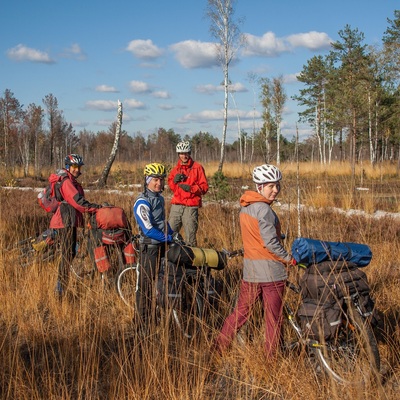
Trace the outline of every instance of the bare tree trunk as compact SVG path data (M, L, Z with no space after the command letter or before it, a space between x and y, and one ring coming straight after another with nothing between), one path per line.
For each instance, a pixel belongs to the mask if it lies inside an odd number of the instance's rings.
M224 87L225 91L224 100L224 107L223 130L221 143L220 162L219 160L218 172L222 172L225 156L225 152L226 136L227 132L228 114L228 86L229 82L228 75L228 68L229 70L228 63L224 66Z
M118 99L118 104L117 123L115 131L115 136L113 146L110 155L104 168L101 177L97 183L97 188L102 188L106 186L107 179L118 150L121 133L122 121L123 112L122 108L122 104Z

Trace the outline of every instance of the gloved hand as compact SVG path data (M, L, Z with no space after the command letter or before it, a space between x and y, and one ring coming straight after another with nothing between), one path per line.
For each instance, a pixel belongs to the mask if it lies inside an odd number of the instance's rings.
M177 173L179 174L176 174L173 180L174 183L178 183L184 181L185 177L185 175L181 174Z
M178 186L182 187L180 188L186 192L190 192L191 188L191 186L187 184L181 184Z
M172 238L175 243L183 243L183 238L180 234L179 232L175 232L172 234Z

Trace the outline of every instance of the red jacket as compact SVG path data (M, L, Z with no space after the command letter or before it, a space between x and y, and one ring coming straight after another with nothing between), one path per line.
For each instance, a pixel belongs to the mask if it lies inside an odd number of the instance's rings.
M83 227L83 218L82 213L87 212L95 212L100 206L96 204L88 202L84 197L84 191L81 185L69 171L62 169L56 174L51 174L49 178L50 183L55 179L60 180L61 175L63 178L59 190L62 200L57 210L51 219L50 224L50 228L57 229L67 227Z
M202 205L202 196L207 193L209 187L208 184L204 169L201 164L194 161L190 157L188 164L182 164L180 159L177 164L171 171L168 177L168 184L173 193L171 204L177 204L179 205L201 207ZM176 174L183 174L187 177L182 183L192 186L190 192L185 191L179 187L179 183L177 184L173 181Z

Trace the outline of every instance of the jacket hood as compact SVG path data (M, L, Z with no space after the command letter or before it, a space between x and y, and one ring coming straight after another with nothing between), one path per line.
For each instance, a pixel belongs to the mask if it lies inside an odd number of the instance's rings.
M178 162L178 166L181 168L191 168L193 166L194 160L190 157L187 164L182 164L181 160L179 158Z
M257 192L253 191L247 191L241 196L240 201L240 205L243 207L249 206L251 204L257 202L263 202L268 204L272 203L269 201L263 196Z

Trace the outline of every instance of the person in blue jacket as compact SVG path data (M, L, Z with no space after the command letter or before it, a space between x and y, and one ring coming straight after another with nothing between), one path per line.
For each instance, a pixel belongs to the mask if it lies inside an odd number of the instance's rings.
M165 202L162 192L164 189L164 182L166 175L165 168L162 164L156 163L145 165L144 174L144 191L139 195L134 204L133 210L136 221L139 228L140 260L138 285L136 295L136 310L138 321L138 328L142 329L146 329L152 321L155 315L156 299L156 288L161 259L165 255L167 243L173 242L172 236L173 232L166 219L165 210Z

